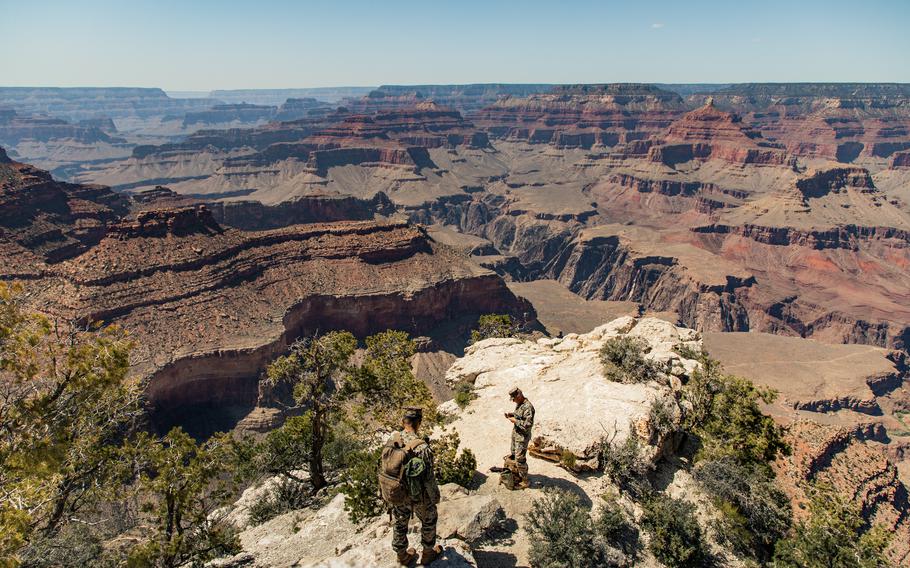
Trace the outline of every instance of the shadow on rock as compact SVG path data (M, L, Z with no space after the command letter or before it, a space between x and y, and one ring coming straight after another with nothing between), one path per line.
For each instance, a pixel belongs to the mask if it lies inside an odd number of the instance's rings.
M575 483L569 480L551 477L546 475L530 473L529 476L529 483L531 488L538 489L555 488L575 494L579 499L583 506L588 508L592 506L592 501L584 491Z
M515 555L507 552L497 551L490 551L478 550L474 552L475 559L479 568L514 568L518 566L518 561Z

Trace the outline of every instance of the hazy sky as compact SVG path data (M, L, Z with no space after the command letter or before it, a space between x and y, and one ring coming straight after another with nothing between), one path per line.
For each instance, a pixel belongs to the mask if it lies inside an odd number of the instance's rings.
M342 0L318 2L269 0L248 1L0 0L0 86L155 86L170 90L192 90L429 83L524 82L568 83L590 82L910 81L910 0L618 1L450 1Z

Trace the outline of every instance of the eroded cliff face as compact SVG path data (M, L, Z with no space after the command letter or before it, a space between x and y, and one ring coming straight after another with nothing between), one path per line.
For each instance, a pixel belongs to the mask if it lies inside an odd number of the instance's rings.
M585 85L558 87L545 94L536 94L522 98L505 98L476 113L475 121L495 138L539 144L549 144L562 148L591 148L597 146L611 146L643 139L664 129L685 110L681 98L676 94L648 85Z
M718 106L741 114L770 137L785 145L788 153L806 158L835 160L842 163L875 162L908 147L907 134L910 130L910 108L906 86L898 84L865 84L857 83L823 84L801 83L779 84L772 83L735 85L710 94ZM686 99L691 103L704 101L705 95L692 95Z
M344 328L361 337L390 328L421 336L445 321L498 311L533 320L533 308L515 297L496 274L473 265L457 252L434 242L422 227L400 222L353 221L334 223L296 224L273 230L243 232L218 223L208 205L181 201L161 187L127 213L128 200L103 188L58 183L45 173L15 162L3 162L3 212L0 239L4 279L28 278L30 307L69 321L117 323L130 331L136 343L132 370L145 381L149 409L173 414L180 407L249 407L259 400L258 379L266 364L302 335Z
M846 496L859 506L863 517L871 523L882 526L893 535L887 553L894 565L906 565L910 560L910 505L907 488L899 479L897 470L881 450L863 442L859 436L848 428L831 427L808 421L801 421L789 426L787 439L793 453L777 463L780 484L791 496L797 518L806 514L801 506L807 501L806 482L828 483L839 494Z

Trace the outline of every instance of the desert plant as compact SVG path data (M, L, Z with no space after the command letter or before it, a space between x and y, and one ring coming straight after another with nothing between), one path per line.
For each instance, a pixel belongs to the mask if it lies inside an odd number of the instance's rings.
M694 478L712 497L722 516L718 525L718 534L735 550L742 555L753 556L762 562L768 560L776 542L784 537L790 526L792 513L788 497L774 484L773 477L765 468L745 467L729 456L718 460L700 462L693 471Z
M679 343L673 347L673 351L682 357L686 359L696 360L700 360L703 356L703 352L695 349L683 343Z
M224 453L229 444L226 435L216 436L202 444L198 444L178 427L159 440L144 434L138 437L133 447L141 473L139 483L145 494L146 502L143 508L154 530L150 538L140 543L130 551L128 565L134 567L174 568L186 565L200 565L213 558L233 554L240 550L239 541L232 527L214 510L226 504L232 493L231 485L222 475L226 458Z
M618 496L614 493L601 495L603 502L600 510L594 519L594 527L597 534L609 545L617 548L630 555L636 555L638 546L638 530L629 520L618 501Z
M427 385L413 375L411 359L417 348L406 332L387 330L366 338L366 351L361 365L352 369L342 390L342 394L347 400L355 403L355 412L386 428L394 428L400 425L402 407L417 406L423 408L423 424L430 427L439 421L436 405Z
M70 523L63 527L56 534L49 536L39 534L31 540L20 556L21 566L32 568L81 568L87 566L110 568L116 567L116 559L106 554L102 542L103 535L98 532L95 527L79 523Z
M434 463L434 471L439 484L455 483L464 487L470 486L473 481L477 463L473 452L465 447L459 455L460 438L458 432L454 431L431 441Z
M15 563L19 550L31 539L50 541L63 526L91 511L118 489L129 468L129 456L125 448L142 412L137 384L127 379L130 353L133 345L124 332L114 327L86 329L53 321L23 308L22 300L24 292L21 286L0 282L0 489L0 565Z
M303 508L313 503L314 499L308 484L301 483L292 479L281 478L273 489L251 505L249 510L251 524L257 525L290 511Z
M467 407L477 396L473 389L473 385L465 380L456 384L454 390L455 394L454 399L458 406L463 409Z
M646 341L637 337L619 336L610 339L605 342L599 353L606 377L612 381L624 383L640 383L659 379L660 366L645 357L650 348Z
M471 335L470 343L475 343L482 340L492 338L503 338L514 337L517 333L517 327L510 316L505 314L486 314L479 317L477 328L472 330Z
M676 430L673 407L676 402L671 402L665 398L661 397L655 397L650 401L648 419L651 429L657 440L663 439L672 432Z
M577 461L577 457L574 453L569 450L563 450L560 456L560 465L567 469L571 471L575 468Z
M580 566L593 567L610 566L604 545L597 533L595 524L587 510L583 508L576 494L558 489L546 488L542 497L534 501L528 514L526 529L532 537L530 555L531 565L543 568L564 568Z
M307 432L307 468L312 486L316 491L327 485L323 450L326 443L332 418L339 405L339 398L336 383L344 378L351 368L350 360L356 347L356 339L349 332L331 332L324 335L309 337L296 341L292 346L289 354L278 358L267 369L268 382L273 385L286 385L292 388L294 400L299 409L307 408L310 422Z
M630 425L628 435L620 441L610 440L603 440L600 445L599 456L599 463L600 467L616 485L637 495L647 490L647 481L646 477L649 467L648 463L643 454L641 443L632 425Z
M377 516L385 509L379 497L379 490L377 473L381 452L381 447L370 450L361 450L351 453L348 457L348 465L342 475L343 483L340 490L345 496L345 509L353 522L358 523L363 520Z
M759 405L760 402L771 403L777 395L773 390L757 387L748 380L722 373L718 364L706 359L706 363L701 370L695 372L683 390L683 397L690 409L685 421L687 431L698 436L701 446L695 459L718 459L728 455L745 466L767 467L779 454L788 452L781 427L777 425L771 417L763 413Z
M701 529L695 516L695 509L692 504L655 492L643 502L644 514L640 524L650 535L649 549L656 558L668 567L690 567L703 566L706 558L706 548Z
M882 568L891 565L885 554L891 535L883 528L877 526L867 530L859 509L827 485L816 485L810 492L809 515L807 520L797 523L791 536L777 542L773 564L777 568Z

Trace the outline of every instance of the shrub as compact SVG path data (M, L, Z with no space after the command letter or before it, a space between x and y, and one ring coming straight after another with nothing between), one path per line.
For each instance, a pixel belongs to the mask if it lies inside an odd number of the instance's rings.
M385 428L396 428L400 425L402 408L410 406L423 408L423 423L429 427L437 423L439 419L434 401L428 387L413 374L411 359L416 350L416 345L405 332L389 330L375 334L367 338L363 363L350 374L343 390L344 396L357 402L361 413L369 415L371 421L377 422Z
M542 497L534 501L527 516L527 525L526 529L531 536L530 562L532 566L543 568L562 568L582 566L591 567L600 567L609 566L606 551L589 513L584 509L575 494L554 488L546 488Z
M644 513L641 522L642 527L650 534L649 550L660 561L670 568L703 566L706 556L704 540L694 512L694 506L684 501L660 494L654 494L643 503Z
M713 498L722 515L717 532L738 554L751 555L763 561L768 559L777 541L785 535L790 526L792 513L789 498L774 484L773 477L762 468L749 468L729 457L718 460L700 462L693 472L694 477Z
M487 314L479 317L477 329L471 331L471 336L470 343L475 343L482 340L492 338L503 338L514 337L517 332L517 327L512 320L511 316L503 314Z
M377 473L382 448L354 452L349 456L348 465L343 474L343 484L340 491L345 495L345 508L352 522L358 523L365 519L377 516L383 511L384 507L379 495L379 491Z
M775 551L774 566L782 568L823 568L834 566L841 568L882 568L891 565L884 555L890 539L890 534L882 528L876 527L863 532L864 522L857 507L849 503L829 486L819 485L812 489L809 507L810 518L795 525L793 533L789 538L778 541Z
M646 341L640 338L625 336L620 336L607 340L600 351L600 357L607 378L612 381L624 383L639 383L659 379L659 365L652 361L645 358L650 348Z
M127 444L142 414L139 383L128 379L132 344L126 333L113 326L86 330L27 311L23 306L25 295L21 286L0 281L0 463L0 565L14 562L21 548L34 539L50 539L74 518L84 518L119 489L124 472L130 468Z
M695 349L685 344L681 343L677 344L673 347L673 351L682 357L682 358L694 360L700 360L703 356L703 352L695 350Z
M439 484L454 483L467 488L473 481L477 463L473 452L465 447L459 455L458 450L461 441L458 432L446 434L437 439L431 441L434 461L434 471Z
M135 546L129 553L128 567L174 567L186 565L201 565L213 558L235 554L240 551L240 543L232 527L214 511L227 503L232 492L229 483L224 479L223 468L225 461L226 435L215 436L203 444L198 444L179 428L175 428L159 441L142 434L135 442L142 472L139 482L147 500L143 507L153 530L152 538Z
M624 553L633 555L637 552L638 542L638 530L628 519L619 503L615 494L606 494L602 496L604 502L594 521L594 527L596 532L605 542L614 547L621 549Z
M695 373L683 390L683 397L690 409L685 421L686 429L700 438L701 446L695 460L720 458L730 456L742 465L767 468L779 454L789 452L783 437L783 431L771 418L762 412L758 402L771 403L777 394L769 389L758 388L746 379L723 374L716 362L705 359L705 367Z
M622 489L631 491L634 495L638 495L645 489L646 481L645 477L649 468L648 464L643 454L640 441L635 433L634 427L630 426L630 430L628 436L620 442L604 440L601 444L599 460L601 469L608 475L610 479Z
M649 408L649 422L652 431L656 436L657 440L663 439L667 435L676 430L676 426L674 418L674 413L671 406L671 402L664 398L656 397L651 402Z
M37 538L32 540L22 552L20 556L21 565L31 568L74 568L88 566L114 566L114 558L103 558L104 550L100 537L93 528L82 524L72 523L65 526L56 534L52 536L41 535Z
M291 479L281 479L273 491L265 495L250 507L250 520L253 525L258 525L287 512L305 507L313 503L314 499L309 486Z
M465 380L456 384L454 389L455 393L454 400L459 407L463 409L467 407L473 399L477 398L477 396L473 390L473 385Z
M573 470L577 462L577 458L575 454L569 450L563 450L560 457L560 464L565 468L569 470Z

